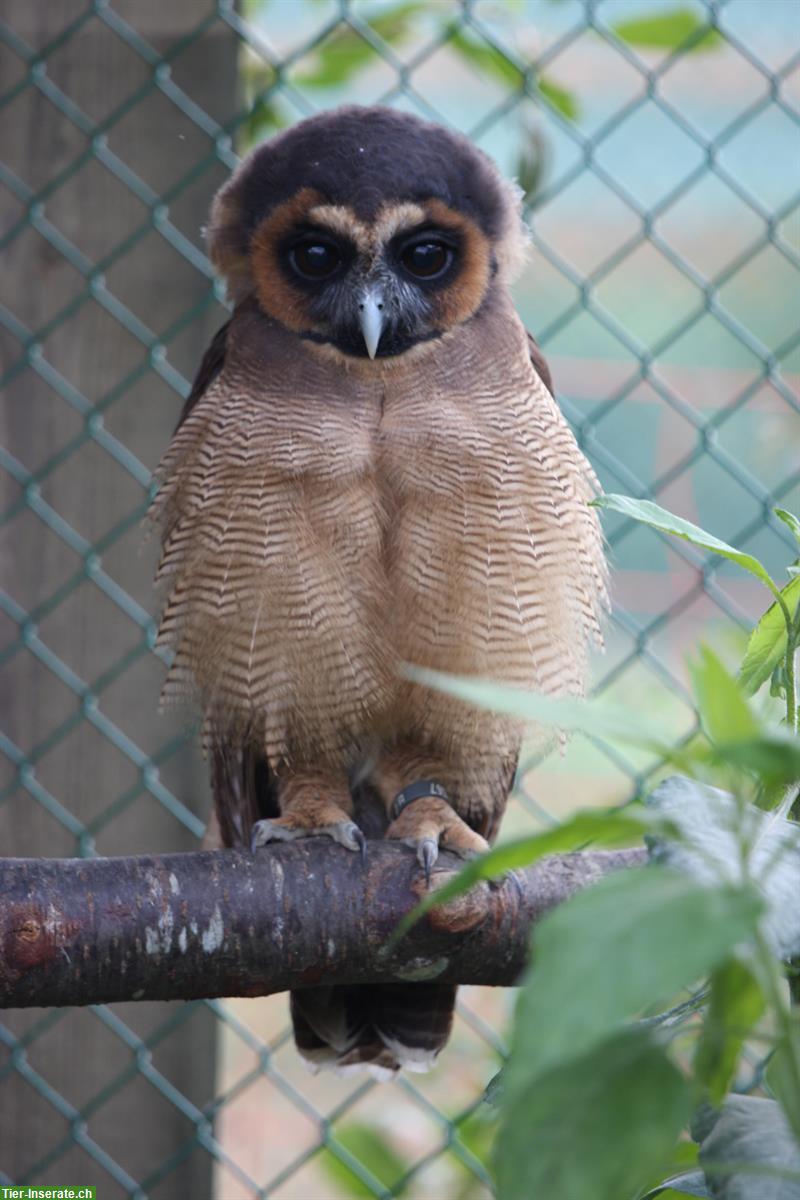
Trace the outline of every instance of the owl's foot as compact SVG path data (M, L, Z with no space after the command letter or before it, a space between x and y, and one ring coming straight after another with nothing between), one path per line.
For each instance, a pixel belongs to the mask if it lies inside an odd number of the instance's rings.
M251 851L274 841L286 841L304 837L327 836L351 850L360 852L362 860L366 860L367 842L360 828L349 818L317 826L308 826L300 823L294 813L285 817L258 820L253 826L251 833Z
M363 833L343 806L330 799L331 788L322 783L293 780L284 788L280 798L281 816L257 821L251 830L251 850L273 841L283 841L316 836L327 836L350 850L360 852L363 861L366 857L367 844ZM349 803L349 791L342 796L345 805Z
M466 858L487 850L488 844L485 839L471 829L446 800L432 794L417 798L407 804L390 825L385 836L390 839L399 840L416 851L417 858L424 870L427 883L430 884L430 875L441 848Z

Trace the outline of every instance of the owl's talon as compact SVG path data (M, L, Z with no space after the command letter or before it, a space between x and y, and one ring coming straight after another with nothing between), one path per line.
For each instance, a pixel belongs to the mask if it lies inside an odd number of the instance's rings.
M256 849L272 840L269 829L271 822L267 820L260 820L255 822L251 830L250 847L251 853L255 853Z
M362 866L366 866L367 858L367 841L361 829L356 826L352 836L356 842L359 848Z
M251 852L271 842L296 840L301 838L319 836L327 836L349 850L360 852L362 863L366 861L367 843L363 833L357 824L350 819L317 827L306 826L298 823L292 816L280 818L258 820L253 826L251 833Z
M405 807L390 825L385 835L387 839L401 841L415 850L417 860L424 869L426 881L429 886L432 869L438 859L440 850L449 851L465 859L488 849L488 843L468 825L448 801L436 796L423 796L414 800Z
M363 860L366 849L366 844L363 833L354 821L339 822L335 825L317 829L309 832L313 834L322 834L330 837L349 850L359 852Z
M431 871L438 858L438 846L437 842L430 838L426 838L418 845L417 856L424 869L426 881L426 885L430 887Z

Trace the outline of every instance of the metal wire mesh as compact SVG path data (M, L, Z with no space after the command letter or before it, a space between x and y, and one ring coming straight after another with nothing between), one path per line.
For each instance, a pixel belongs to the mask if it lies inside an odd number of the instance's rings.
M197 341L223 313L197 225L180 207L195 189L202 207L250 141L341 100L397 104L466 130L525 185L536 254L517 294L521 311L551 360L561 403L607 490L650 495L774 564L785 562L790 535L770 514L773 504L798 505L799 208L800 20L793 5L755 0L695 0L674 10L643 0L415 3L183 2L165 24L157 4L76 3L12 5L1 35L6 65L0 108L7 129L32 97L64 131L64 143L39 172L26 175L24 154L1 168L11 219L0 240L3 250L70 267L71 286L49 290L46 273L4 298L0 321L6 334L3 382L9 401L10 433L58 411L56 445L27 438L0 450L8 502L0 521L18 548L44 526L51 551L36 563L29 589L12 570L2 597L4 667L30 656L65 702L42 722L30 713L26 738L0 732L9 777L1 799L25 822L44 812L54 853L86 855L124 848L170 849L202 838L205 810L197 768L182 769L191 730L132 718L132 705L155 708L159 667L146 564L128 570L159 448L140 439L152 392L172 424L197 358ZM491 1195L486 1155L491 1133L480 1095L504 1049L500 1037L507 999L466 989L452 1048L431 1080L401 1079L376 1094L375 1084L301 1077L276 999L172 1007L147 1029L103 1006L90 1009L91 1038L111 1038L106 1075L76 1101L52 1084L44 1045L69 1013L53 1012L1 1028L0 1090L12 1076L31 1087L58 1125L15 1182L52 1182L70 1146L83 1149L85 1177L111 1195L176 1195L175 1170L191 1154L213 1161L217 1196ZM655 707L676 741L694 729L680 662L699 632L723 642L752 619L760 600L730 569L621 520L608 528L618 593L606 657L598 664L596 688ZM564 760L526 763L508 828L557 818L567 805L625 800L659 765L588 741ZM123 1089L140 1080L186 1123L178 1140L130 1169L91 1129ZM216 1023L220 1048L214 1094L185 1095L159 1064L171 1037L201 1013ZM126 352L104 391L92 391L59 335L89 308L126 334ZM126 91L110 76L105 103L85 107L62 63L89 36L126 58ZM82 231L93 218L85 187L77 214L69 191L91 170L118 188L120 216L101 249L86 250ZM66 762L79 734L82 757L113 749L115 788L79 812ZM77 670L70 648L74 598L101 597L112 631L106 638L93 623L91 669ZM156 106L142 137L157 139L158 122L181 119L170 170L144 172L135 123L146 105ZM215 112L198 97L222 37L238 75ZM98 522L75 519L68 496L97 470L103 482ZM152 321L150 297L182 272L184 303ZM150 244L163 268L129 296L126 287ZM170 817L155 845L147 834L149 812Z

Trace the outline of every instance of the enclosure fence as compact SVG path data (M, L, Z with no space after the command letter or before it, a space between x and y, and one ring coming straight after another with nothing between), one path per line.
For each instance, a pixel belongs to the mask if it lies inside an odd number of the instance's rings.
M2 528L9 541L2 599L6 721L0 739L6 768L0 813L3 853L70 855L198 847L208 811L194 731L183 718L156 716L162 665L150 586L151 549L136 557L156 466L208 336L224 318L223 297L203 250L200 226L211 196L252 140L342 99L397 104L447 124L457 120L440 87L449 72L464 96L462 128L491 153L495 140L525 187L535 253L519 302L554 369L560 401L606 490L653 497L675 509L690 497L720 537L780 563L791 557L790 535L771 510L798 501L798 379L800 35L761 43L746 32L747 0L675 6L625 3L307 3L29 3L5 4L1 115L10 151L3 165L2 383L7 402ZM142 1025L133 1005L39 1012L0 1022L0 1110L4 1088L21 1114L13 1149L0 1131L0 1182L96 1182L100 1196L182 1196L190 1158L199 1195L213 1168L217 1196L492 1195L481 1116L485 1086L505 1048L472 994L461 1003L456 1044L480 1063L474 1078L453 1058L450 1091L405 1076L380 1093L372 1080L323 1087L294 1074L287 1031L257 1032L233 1002L162 1006ZM695 619L732 631L748 627L756 601L726 566L620 519L606 529L621 583L595 685L599 693L667 694L664 720L677 741L695 727L680 662ZM600 800L623 802L646 785L659 763L590 742L583 775L523 763L516 820L557 821L550 788L588 804L592 775L605 778ZM135 1157L109 1132L119 1095L134 1084L177 1133ZM265 1127L277 1111L287 1133L271 1164L255 1168L224 1120L252 1092ZM684 72L710 73L715 62L740 91L699 116L680 101ZM596 63L626 84L598 109L582 115L578 65ZM690 236L697 188L720 198L720 241ZM761 188L757 143L794 147L795 162ZM614 241L581 254L596 208L613 213ZM408 1136L369 1138L375 1110L393 1107ZM73 1018L87 1056L102 1047L89 1079L64 1047ZM201 1044L212 1058L184 1087L184 1062ZM214 1038L243 1069L213 1074ZM167 1048L195 1021L205 1030L170 1058ZM657 164L638 175L626 161L641 149ZM575 255L563 229L575 224Z

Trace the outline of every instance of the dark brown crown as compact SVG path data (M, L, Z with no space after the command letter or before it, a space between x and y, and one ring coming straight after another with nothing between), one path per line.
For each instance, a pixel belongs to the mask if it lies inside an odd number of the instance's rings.
M501 268L514 267L524 245L517 194L486 155L463 136L409 114L386 108L352 106L329 111L303 121L252 151L215 198L209 235L212 259L228 280L233 296L243 293L249 273L246 261L253 233L271 212L304 189L313 189L327 204L347 206L360 220L371 221L387 203L436 199L471 218L494 245Z

